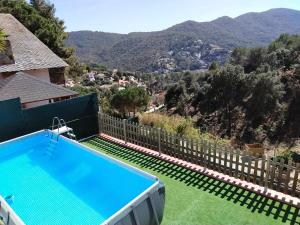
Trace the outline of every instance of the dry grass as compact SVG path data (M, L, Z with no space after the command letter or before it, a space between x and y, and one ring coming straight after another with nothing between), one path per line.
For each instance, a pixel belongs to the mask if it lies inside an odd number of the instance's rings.
M186 137L198 139L203 139L221 144L227 145L229 144L229 140L223 139L206 132L200 132L194 125L194 121L189 117L183 117L176 115L171 115L171 116L159 113L151 113L147 114L140 114L139 117L139 122L144 125L151 126L163 129L170 133L177 134L183 137Z

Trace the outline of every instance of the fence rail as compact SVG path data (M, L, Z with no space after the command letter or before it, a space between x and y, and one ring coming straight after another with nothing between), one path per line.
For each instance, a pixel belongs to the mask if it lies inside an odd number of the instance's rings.
M299 179L300 167L299 163L295 164L291 160L286 163L282 159L278 160L263 156L264 157L249 155L244 151L239 150L213 142L202 139L196 139L186 138L169 133L164 130L148 126L144 126L104 114L99 113L99 122L100 132L104 133L122 140L157 151L204 167L256 184L291 195L296 197L300 197L300 184Z

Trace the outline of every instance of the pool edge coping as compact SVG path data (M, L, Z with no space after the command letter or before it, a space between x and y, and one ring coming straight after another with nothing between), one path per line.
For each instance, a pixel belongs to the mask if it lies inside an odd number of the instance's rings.
M15 211L7 202L4 197L0 195L0 213L4 207L4 213L5 211L5 207L7 211L7 214L9 214L9 219L10 217L9 221L12 220L18 225L26 225L25 223Z

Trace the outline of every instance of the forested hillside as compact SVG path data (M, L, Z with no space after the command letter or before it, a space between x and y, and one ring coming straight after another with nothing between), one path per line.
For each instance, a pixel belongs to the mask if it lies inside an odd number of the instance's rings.
M282 35L268 46L263 48L238 48L233 51L229 63L223 66L213 65L210 70L204 73L194 74L187 73L183 75L180 81L168 88L165 101L167 108L168 114L177 114L187 116L191 116L197 121L197 125L203 129L219 135L225 137L236 139L244 142L263 141L274 143L278 143L283 141L292 144L300 135L300 35Z
M288 9L275 9L260 13L248 13L235 18L223 17L217 19L210 22L202 22L188 21L174 26L166 30L155 32L131 33L129 35L87 31L71 32L66 43L76 48L76 53L82 61L104 64L111 68L118 68L123 70L149 72L170 72L188 70L199 70L208 68L213 61L226 62L232 49L236 47L249 47L264 46L274 40L282 33L295 34L300 33L300 12Z

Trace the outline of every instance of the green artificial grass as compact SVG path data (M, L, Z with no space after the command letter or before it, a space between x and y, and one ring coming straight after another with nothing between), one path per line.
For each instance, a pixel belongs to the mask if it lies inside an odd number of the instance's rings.
M205 176L187 169L168 163L132 150L115 145L97 138L94 138L82 143L92 148L152 174L164 182L166 189L166 200L164 216L162 223L164 225L230 225L250 225L295 224L300 224L300 220L299 209L292 207L245 190Z

